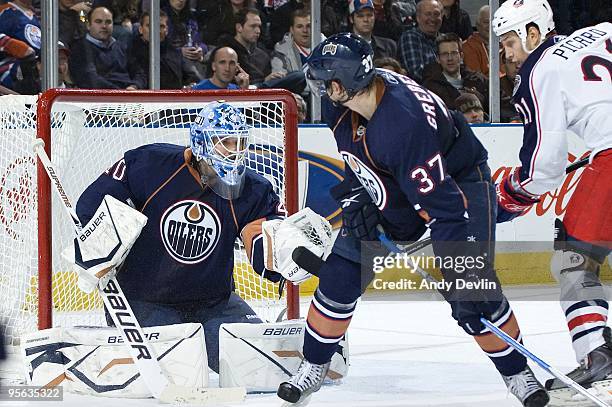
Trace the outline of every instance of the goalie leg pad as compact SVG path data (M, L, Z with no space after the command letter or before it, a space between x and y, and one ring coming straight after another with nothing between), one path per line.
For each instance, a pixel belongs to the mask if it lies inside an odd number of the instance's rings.
M262 322L261 320L247 303L235 293L231 293L228 299L212 307L201 308L195 315L196 320L201 322L204 328L207 352L208 352L208 365L214 372L219 372L219 334L221 325L225 323L237 323L258 324Z
M93 396L132 398L146 398L152 396L141 377L122 338L114 327L79 327L77 328L52 328L25 335L22 339L21 352L26 365L28 384L38 386L53 386L62 385L66 391ZM163 372L176 385L190 387L206 387L208 383L208 371L206 363L206 351L202 326L198 324L184 324L144 328L144 332L156 353L160 355L160 364Z
M220 348L220 361L219 382L221 387L244 386L250 392L275 392L281 382L288 380L296 372L303 357L301 350L305 331L305 322L293 320L276 323L252 324L222 324L219 332ZM348 372L348 341L344 338L337 346L337 350L333 357L327 376L328 380L337 380L345 377Z

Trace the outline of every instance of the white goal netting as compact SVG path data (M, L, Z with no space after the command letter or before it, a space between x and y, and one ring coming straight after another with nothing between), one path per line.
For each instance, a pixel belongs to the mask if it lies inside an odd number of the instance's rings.
M59 255L73 237L73 225L53 192L51 200L51 238L38 228L39 199L37 193L37 167L31 144L37 134L36 120L37 98L29 96L0 96L0 307L4 331L9 343L16 344L21 333L37 329L37 316L39 309L39 244L45 244L52 238L51 264L50 268L53 326L106 325L101 300L97 293L85 295L76 288L76 275ZM99 93L95 99L87 98L83 101L56 102L49 106L51 110L50 136L51 156L70 200L75 203L83 190L103 172L122 157L124 151L149 143L164 142L189 146L189 125L206 101L176 97L143 103L140 98L127 96L118 102ZM285 177L287 165L295 165L297 157L288 161L286 151L286 113L283 102L260 100L235 101L227 100L242 110L252 128L250 132L252 147L246 165L270 180L283 201L296 192L288 189ZM286 306L286 300L278 298L278 286L260 278L251 268L241 243L236 241L234 277L237 293L249 302L259 316L266 320L275 320Z

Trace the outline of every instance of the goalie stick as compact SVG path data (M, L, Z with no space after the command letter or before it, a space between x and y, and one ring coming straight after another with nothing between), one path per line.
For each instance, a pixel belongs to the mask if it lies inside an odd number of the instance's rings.
M535 355L513 338L482 316L480 320L488 329L514 349L537 364L542 368L560 380L567 385L586 397L600 407L610 407L604 401L587 391L585 388L562 373L557 369L551 366ZM384 246L393 253L404 253L401 249L383 233L381 231L380 239ZM417 266L416 270L423 279L432 282L438 282L435 278Z
M154 397L164 403L184 403L204 405L215 405L222 403L243 401L246 395L246 389L242 387L230 388L201 388L180 386L170 382L163 372L156 356L114 275L103 289L98 285L99 293L120 335L128 346L133 360L145 384ZM57 170L44 149L44 141L37 137L32 145L66 211L73 221L75 234L78 235L82 229L82 225L67 194L60 180Z

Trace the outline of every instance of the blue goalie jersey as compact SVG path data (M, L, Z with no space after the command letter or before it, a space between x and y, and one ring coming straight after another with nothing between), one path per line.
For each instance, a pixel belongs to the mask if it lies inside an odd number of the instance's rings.
M147 223L118 273L117 278L129 300L134 300L166 304L196 302L213 304L228 296L233 289L234 245L237 237L241 238L255 270L272 280L278 280L279 274L264 270L261 233L261 223L265 220L275 218L282 214L283 208L269 181L250 170L246 171L241 197L234 200L223 199L206 186L202 186L199 175L191 164L192 159L191 150L184 147L167 144L152 144L125 152L124 157L103 174L82 193L77 204L77 213L83 225L90 220L106 193L131 205L148 217Z
M467 241L467 223L466 204L462 193L455 181L460 182L462 176L487 160L487 152L474 136L462 116L448 110L439 98L409 78L386 70L378 70L376 79L377 105L375 112L369 121L360 115L345 107L326 102L323 114L324 119L334 133L339 151L345 162L346 176L352 184L364 186L382 213L385 230L396 240L416 240L424 233L426 224L430 227L433 240L442 241Z

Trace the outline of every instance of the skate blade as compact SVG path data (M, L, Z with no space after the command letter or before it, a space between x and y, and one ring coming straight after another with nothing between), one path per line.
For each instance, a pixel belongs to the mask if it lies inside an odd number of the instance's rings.
M572 389L568 388L560 388L562 389L551 390L547 391L550 397L549 407L589 407L596 406L594 403ZM586 390L602 399L609 405L612 406L612 380L604 380L602 381L595 382Z
M312 394L310 394L302 400L301 400L296 403L291 403L286 401L281 404L281 407L303 407L309 404L311 400L312 396Z

